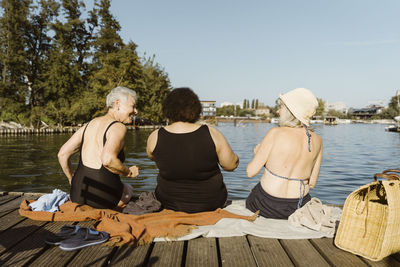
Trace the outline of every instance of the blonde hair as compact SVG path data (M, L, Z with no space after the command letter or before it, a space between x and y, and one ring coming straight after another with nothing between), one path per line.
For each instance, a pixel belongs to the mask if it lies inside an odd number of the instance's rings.
M280 107L280 112L279 123L278 123L280 127L290 127L295 128L302 127L302 123L293 115L287 107L282 100L278 99L278 104Z

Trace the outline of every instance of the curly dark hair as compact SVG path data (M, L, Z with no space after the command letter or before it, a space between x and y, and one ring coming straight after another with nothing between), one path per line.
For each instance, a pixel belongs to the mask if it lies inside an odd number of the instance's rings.
M194 123L200 118L200 114L202 110L202 107L198 97L191 89L186 87L176 88L169 92L162 104L162 111L165 117L171 121L169 122L178 122L178 121Z

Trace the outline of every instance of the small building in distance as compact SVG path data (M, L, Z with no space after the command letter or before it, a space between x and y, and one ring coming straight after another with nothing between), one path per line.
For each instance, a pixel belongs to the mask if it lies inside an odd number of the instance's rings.
M204 119L215 118L216 116L216 101L211 101L201 100L200 102L202 106L202 110L201 117Z
M372 104L374 105L370 105L364 108L352 109L349 110L349 114L356 117L358 119L369 119L373 116L381 113L384 107L380 105L378 105Z
M270 109L268 107L264 106L257 106L259 107L255 110L255 114L256 116L260 116L269 117L270 115Z

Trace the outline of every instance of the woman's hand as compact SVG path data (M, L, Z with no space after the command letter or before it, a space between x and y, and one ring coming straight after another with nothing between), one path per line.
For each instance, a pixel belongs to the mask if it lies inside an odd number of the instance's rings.
M134 178L138 176L139 174L139 168L136 166L133 166L129 167L129 172L127 176L127 177Z

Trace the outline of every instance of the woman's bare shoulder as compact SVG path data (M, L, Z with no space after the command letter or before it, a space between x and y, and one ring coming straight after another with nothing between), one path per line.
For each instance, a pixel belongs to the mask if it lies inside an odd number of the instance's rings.
M315 141L316 140L321 143L322 143L322 137L313 131L311 133L312 135L312 139L313 137Z
M150 134L148 138L148 140L151 139L156 138L158 135L159 129L157 129L152 132Z
M280 127L274 127L272 128L266 133L265 138L273 138L280 135L281 134L282 134L286 132L285 129L284 129Z
M212 126L208 125L205 126L208 128L211 135L213 139L218 139L216 140L223 138L225 138L223 134L216 128Z

